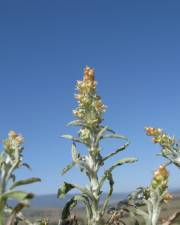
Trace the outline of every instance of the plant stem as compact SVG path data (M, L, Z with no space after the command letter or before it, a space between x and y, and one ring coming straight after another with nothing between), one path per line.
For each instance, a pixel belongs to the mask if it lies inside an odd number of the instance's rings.
M1 199L0 204L0 225L4 225L4 203Z

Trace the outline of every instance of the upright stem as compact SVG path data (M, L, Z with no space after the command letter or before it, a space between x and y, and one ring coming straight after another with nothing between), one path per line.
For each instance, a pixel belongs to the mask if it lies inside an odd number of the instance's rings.
M151 199L150 199L145 202L147 207L148 212L147 215L143 216L145 220L146 224L147 225L157 225L161 209L160 198L157 194L158 193L154 192L152 193L151 194Z
M4 170L1 177L0 194L1 195L5 192L6 188L6 173L5 168ZM5 203L3 199L1 197L0 200L0 225L4 225L4 211Z
M160 212L160 208L159 207L161 206L155 206L153 210L152 217L152 225L157 225L157 224L159 217Z
M0 225L4 225L4 203L1 199L0 204Z
M4 225L3 213L1 211L0 214L0 225Z
M96 158L90 151L89 156L89 161L88 161L90 169L91 169L90 178L90 184L91 190L95 200L92 203L92 221L90 223L91 225L95 225L99 224L100 218L100 214L98 209L99 203L99 197L100 199L99 192L99 183L97 173L96 163Z

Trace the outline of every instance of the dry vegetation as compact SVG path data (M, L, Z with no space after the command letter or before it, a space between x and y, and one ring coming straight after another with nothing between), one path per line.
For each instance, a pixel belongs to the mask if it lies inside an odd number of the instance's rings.
M49 218L50 225L57 225L57 221L59 220L59 216L61 212L61 210L57 208L31 208L29 209L24 211L24 213L31 221L35 221L40 218ZM180 209L180 197L176 197L176 198L168 203L168 204L163 206L162 212L160 218L160 220L166 219L167 218L178 210ZM84 213L83 209L77 210L77 208L74 212L80 220L82 224L83 225L85 225L86 224L84 218ZM127 225L134 225L133 220L133 219L129 217L125 217L121 219L126 222ZM180 217L172 224L173 225L180 225ZM105 221L107 220L108 216L106 213L104 220ZM145 224L143 220L141 220L141 225L143 225Z

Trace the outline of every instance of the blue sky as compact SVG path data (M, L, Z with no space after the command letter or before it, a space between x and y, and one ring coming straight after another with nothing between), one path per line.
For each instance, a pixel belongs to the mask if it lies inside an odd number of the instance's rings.
M180 138L179 116L180 112L180 40L180 2L176 0L172 1L163 0L155 1L137 0L115 1L101 0L78 0L74 1L64 0L55 1L39 0L25 1L27 0L5 1L0 0L0 136L1 140L5 138L8 131L12 129L23 134L25 138L25 161L31 164L33 169L31 173L25 170L18 173L19 178L23 177L38 176L42 178L42 183L32 185L25 188L38 194L55 193L60 184L65 180L79 182L84 185L87 181L76 169L64 176L60 177L60 171L71 159L70 151L71 143L58 137L65 133L75 134L75 129L65 127L66 123L73 120L72 110L76 105L74 98L76 80L82 79L84 65L88 65L95 68L98 85L98 93L102 96L104 103L109 106L105 116L105 123L112 127L116 131L128 136L131 141L131 146L112 161L125 156L136 156L140 161L133 165L121 167L114 171L115 187L116 192L124 192L132 190L139 186L146 186L150 181L153 172L163 160L154 155L159 151L159 147L152 144L149 137L145 136L143 128L147 125L161 127L171 134L175 134ZM171 174L170 183L171 188L180 187L180 175L179 170L171 166L169 169ZM118 146L118 142L104 144L104 153Z

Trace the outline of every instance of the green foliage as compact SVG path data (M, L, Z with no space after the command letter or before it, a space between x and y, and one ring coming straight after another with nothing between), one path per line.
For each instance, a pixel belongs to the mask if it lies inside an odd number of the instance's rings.
M57 196L60 198L64 198L64 197L68 192L74 188L74 185L70 184L66 182L64 182L64 184L60 187L62 188L59 188Z

